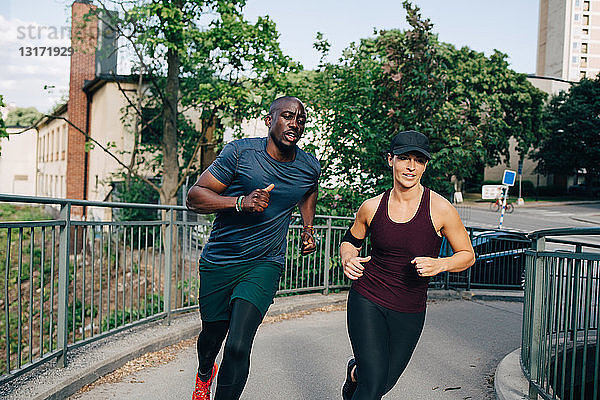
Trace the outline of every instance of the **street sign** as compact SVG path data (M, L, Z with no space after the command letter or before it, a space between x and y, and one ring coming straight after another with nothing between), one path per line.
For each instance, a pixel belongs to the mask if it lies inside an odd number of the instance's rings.
M523 165L523 161L521 160L519 160L518 165L518 171L517 171L519 175L522 175Z
M505 170L503 175L502 184L508 186L512 186L515 184L516 176L516 172L511 170Z
M502 185L483 185L482 188L482 199L484 200L489 199L493 200L499 198L502 194Z

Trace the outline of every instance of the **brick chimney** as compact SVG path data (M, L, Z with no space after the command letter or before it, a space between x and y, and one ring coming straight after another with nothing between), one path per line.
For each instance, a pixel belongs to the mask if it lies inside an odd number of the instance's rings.
M70 72L69 95L67 114L70 121L82 131L87 132L88 128L88 110L87 97L83 90L84 82L95 78L95 51L97 43L97 20L93 18L85 20L84 16L91 10L96 8L90 1L78 0L72 4L71 45L74 50L70 58ZM86 199L87 158L85 147L86 137L74 127L69 125L68 132L66 188L66 197L73 199ZM78 207L72 214L83 216L83 210Z

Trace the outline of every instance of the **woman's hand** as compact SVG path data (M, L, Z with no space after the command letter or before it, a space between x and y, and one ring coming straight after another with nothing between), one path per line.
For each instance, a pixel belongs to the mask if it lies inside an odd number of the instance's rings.
M415 257L410 263L414 264L418 275L422 277L429 277L434 276L446 270L445 265L441 260L442 259L427 257Z
M364 266L361 264L367 262L371 259L371 255L366 257L351 257L342 261L342 265L343 267L344 273L348 278L352 280L356 280L363 275Z

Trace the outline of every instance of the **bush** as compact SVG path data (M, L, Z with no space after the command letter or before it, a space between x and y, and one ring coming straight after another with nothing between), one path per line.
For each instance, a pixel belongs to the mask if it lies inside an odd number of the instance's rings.
M114 183L115 189L113 194L115 201L129 203L135 203L158 204L159 200L158 193L153 189L147 183L136 177L132 176L128 184L124 181ZM115 209L114 215L116 220L121 221L150 221L160 219L158 211L149 209L124 208L122 209Z
M565 189L560 186L554 185L551 185L547 186L539 186L538 189L538 195L543 196L560 196L565 194Z

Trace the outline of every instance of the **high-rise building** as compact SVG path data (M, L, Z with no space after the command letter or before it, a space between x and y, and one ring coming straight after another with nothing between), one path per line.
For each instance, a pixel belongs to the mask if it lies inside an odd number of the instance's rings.
M551 77L567 81L578 81L584 77L593 78L600 72L600 0L540 0L540 8L536 76Z

